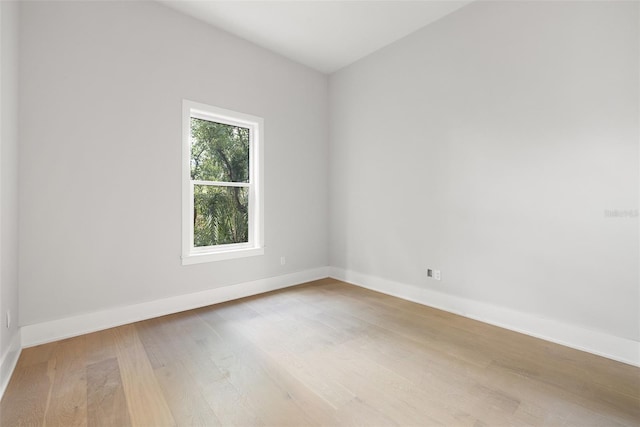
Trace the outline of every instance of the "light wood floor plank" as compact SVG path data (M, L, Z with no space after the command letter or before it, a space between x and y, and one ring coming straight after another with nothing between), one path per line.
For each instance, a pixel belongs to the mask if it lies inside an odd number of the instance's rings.
M159 370L177 364L181 364L185 374L191 377L194 382L194 390L200 390L202 397L213 414L220 424L241 426L250 425L263 425L263 421L255 415L255 411L248 405L246 397L229 381L229 374L216 365L210 351L222 358L234 356L234 350L215 333L194 311L175 315L138 324L141 339L148 351L151 351Z
M49 401L45 416L45 422L47 426L81 426L86 425L87 415L87 387L86 364L86 336L70 339L59 342L51 356L49 367L50 375L53 375L53 382L50 391Z
M219 336L229 343L234 343L237 347L233 355L222 359L215 360L216 364L229 375L229 380L238 389L243 391L248 403L255 408L260 408L260 417L269 425L289 426L312 425L318 424L302 409L293 389L286 390L277 380L278 376L282 374L277 371L284 370L266 354L254 346L223 316L231 314L232 322L239 321L238 313L230 305L220 312L210 312L206 314L205 321ZM248 314L253 317L254 313Z
M131 420L134 426L172 426L176 425L154 374L143 346L139 339L134 325L124 325L114 330L116 349L124 389Z
M127 427L131 425L129 414L123 387L117 358L114 357L91 364L87 366L87 426L103 427L116 426Z
M43 424L48 396L51 385L50 377L47 375L48 367L48 361L42 361L38 363L19 364L8 386L8 390L3 398L0 407L0 426L38 426Z
M205 427L209 426L213 427L222 425L220 421L214 413L203 396L196 382L191 375L180 361L176 361L170 365L165 366L155 371L156 376L175 420L177 425L200 426Z

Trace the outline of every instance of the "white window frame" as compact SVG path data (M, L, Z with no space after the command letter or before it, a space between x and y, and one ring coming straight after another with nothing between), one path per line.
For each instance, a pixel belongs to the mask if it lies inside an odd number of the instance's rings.
M262 118L183 99L182 136L182 263L184 265L260 255L264 255L263 153L263 129L264 123ZM250 129L249 150L249 183L215 182L191 180L191 117ZM194 207L194 184L204 185L235 186L245 187L249 189L248 205L249 229L248 243L227 244L202 247L194 247L193 213Z

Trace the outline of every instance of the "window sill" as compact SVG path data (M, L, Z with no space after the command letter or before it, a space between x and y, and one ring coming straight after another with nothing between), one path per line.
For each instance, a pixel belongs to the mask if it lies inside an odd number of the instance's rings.
M246 257L264 255L264 250L263 246L258 248L245 248L215 252L197 253L193 253L182 257L182 265L187 265L233 259Z

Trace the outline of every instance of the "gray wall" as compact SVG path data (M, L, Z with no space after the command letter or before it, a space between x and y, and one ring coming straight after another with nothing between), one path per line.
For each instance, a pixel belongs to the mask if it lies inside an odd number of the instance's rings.
M606 217L608 209L637 215L639 190L638 115L639 40L638 2L477 2L330 76L330 264L339 268L491 304L637 341L639 337L638 217ZM426 279L426 266L442 269L442 282Z
M476 2L328 78L153 2L22 2L20 25L20 158L19 169L21 325L25 325L325 266L332 266L498 306L638 341L638 217L606 217L606 211L628 212L638 208L638 74L638 4L634 2ZM180 263L180 111L183 98L264 117L266 134L266 256L182 267ZM15 217L14 193L5 193L3 156L3 203ZM3 268L2 301L15 301L15 285L6 286ZM442 269L442 282L426 280L426 266ZM3 242L15 249L15 234L5 234L3 217Z
M11 344L16 344L15 340L18 332L18 201L17 195L18 187L18 140L17 127L18 83L17 58L18 37L18 8L15 2L0 2L0 169L0 394L2 387L8 379L8 363L15 355L8 352L14 353L19 348L12 348ZM12 322L10 329L6 328L6 312L11 312Z
M21 84L20 133L20 305L22 326L45 321L324 266L328 264L327 239L328 77L289 61L154 2L23 2L21 6L20 49ZM265 118L265 256L186 266L181 266L181 99L189 99ZM287 256L287 264L280 266L281 255Z

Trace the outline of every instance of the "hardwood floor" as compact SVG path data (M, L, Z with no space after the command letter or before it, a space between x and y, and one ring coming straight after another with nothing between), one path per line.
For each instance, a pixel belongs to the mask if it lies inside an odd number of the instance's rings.
M141 322L24 350L0 406L1 426L163 426L168 425L227 426L384 425L429 426L541 425L560 426L640 426L640 369L634 367L332 280L327 279L298 287Z

